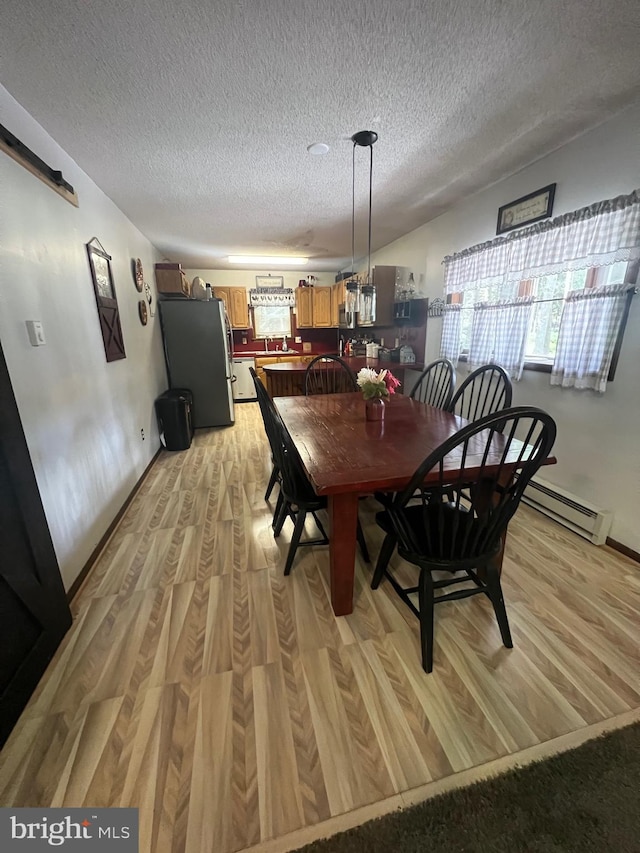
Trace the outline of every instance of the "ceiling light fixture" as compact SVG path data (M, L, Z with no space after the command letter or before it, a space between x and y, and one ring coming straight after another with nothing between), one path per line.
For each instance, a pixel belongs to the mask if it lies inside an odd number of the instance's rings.
M351 272L352 280L346 283L345 308L346 325L352 329L356 324L356 312L358 313L357 324L362 326L375 324L376 315L376 296L371 274L371 241L372 219L372 180L373 158L373 144L378 140L378 134L373 131L366 130L355 133L351 138L353 142L352 163L352 259ZM355 152L356 146L370 147L369 190L368 233L367 271L366 281L360 286L353 280L355 260Z
M275 265L279 266L286 265L294 265L299 266L307 264L309 259L305 257L260 256L245 255L247 256L228 256L228 263L240 264Z
M373 144L378 140L378 134L373 131L366 130L355 133L351 138L353 143L352 193L352 261L353 263L354 245L355 195L355 146L370 147L369 191L368 232L368 253L367 284L371 284L371 236L372 214L372 180L373 158Z
M325 143L321 142L311 143L308 147L307 145L307 150L310 154L317 155L323 155L327 154L329 150L329 146Z

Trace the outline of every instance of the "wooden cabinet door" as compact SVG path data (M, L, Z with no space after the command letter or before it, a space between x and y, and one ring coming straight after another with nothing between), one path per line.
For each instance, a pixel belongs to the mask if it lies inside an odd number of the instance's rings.
M296 305L297 317L296 324L298 328L305 328L313 327L313 292L314 288L302 287L296 288Z
M228 315L230 315L231 303L229 288L225 287L218 287L216 286L213 290L213 295L217 298L222 299L226 311Z
M327 286L313 287L313 326L317 328L331 327L331 288Z
M227 308L229 315L231 324L233 328L245 329L249 327L249 320L246 288L238 287L231 287L229 290L229 307Z
M269 364L277 363L280 359L276 356L272 357L255 357L255 369L257 375L266 387L266 377L263 369L264 365Z
M339 327L339 310L341 302L341 298L343 291L343 287L342 289L339 282L331 286L331 327Z

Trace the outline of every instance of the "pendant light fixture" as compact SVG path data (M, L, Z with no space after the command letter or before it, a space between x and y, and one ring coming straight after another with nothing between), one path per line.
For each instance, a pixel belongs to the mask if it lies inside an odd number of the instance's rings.
M351 137L353 144L352 167L352 274L354 268L355 258L355 147L370 147L369 186L368 224L367 275L365 283L359 289L357 284L347 285L347 296L352 308L351 312L347 312L348 323L351 327L355 326L355 313L358 312L358 325L372 325L375 321L376 296L371 273L371 242L372 220L372 181L373 159L373 144L378 140L378 134L370 130L364 130L356 133ZM349 314L353 315L353 325L348 321L352 319Z

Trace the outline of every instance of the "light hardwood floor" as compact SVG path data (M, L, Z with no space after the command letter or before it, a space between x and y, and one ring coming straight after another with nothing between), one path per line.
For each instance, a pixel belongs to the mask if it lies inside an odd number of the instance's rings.
M289 579L281 575L291 524L276 543L270 527L272 507L263 501L270 460L257 404L238 405L235 428L199 431L190 451L161 454L73 604L74 623L0 757L0 806L136 806L140 808L141 852L225 853L257 845L264 850L290 849L313 837L386 811L468 778L540 754L546 745L570 743L637 717L640 706L640 566L607 548L596 548L523 505L510 527L503 582L515 649L503 649L489 602L481 597L440 605L436 612L434 673L428 676L421 670L417 622L385 583L376 592L369 590L370 568L358 560L354 614L336 619L329 603L327 547L301 548ZM373 556L382 540L374 521L377 503L363 500L360 514Z

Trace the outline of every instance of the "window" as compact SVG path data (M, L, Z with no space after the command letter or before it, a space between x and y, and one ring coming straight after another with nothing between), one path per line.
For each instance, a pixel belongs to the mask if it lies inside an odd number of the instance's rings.
M476 245L444 258L445 292L449 306L443 314L441 355L455 361L466 351L471 369L492 362L500 364L514 380L520 379L525 365L551 372L550 384L602 392L615 373L640 262L640 189L629 194L618 196Z
M254 322L254 337L258 338L275 337L291 337L291 309L288 305L278 306L268 305L270 306L254 306L253 310Z
M564 301L570 292L584 289L625 283L628 266L627 262L618 262L608 266L553 274L507 284L485 284L467 289L462 293L453 295L452 301L459 302L462 308L460 320L460 350L463 356L467 355L470 349L473 312L473 305L480 302L492 303L524 296L534 297L525 348L525 365L552 365L555 356Z

